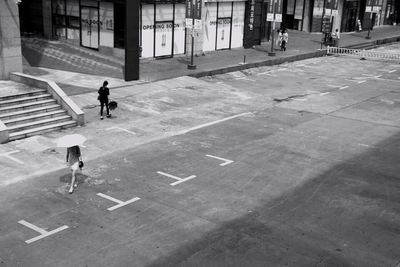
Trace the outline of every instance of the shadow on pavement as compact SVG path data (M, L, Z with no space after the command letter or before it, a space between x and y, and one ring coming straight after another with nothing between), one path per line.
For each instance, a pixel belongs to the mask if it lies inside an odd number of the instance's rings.
M400 245L400 163L400 133L399 133L353 158L343 161L321 174L308 180L305 184L269 203L263 203L238 219L227 222L217 229L208 233L202 238L187 244L166 257L157 260L147 266L321 266L397 266L400 261L399 249Z

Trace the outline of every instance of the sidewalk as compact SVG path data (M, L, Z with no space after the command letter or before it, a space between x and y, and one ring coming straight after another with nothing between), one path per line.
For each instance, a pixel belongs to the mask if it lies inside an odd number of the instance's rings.
M173 58L157 60L153 59L142 59L140 62L140 80L128 84L136 84L146 82L151 82L166 79L188 75L196 77L210 75L227 71L231 68L242 69L253 67L257 65L268 65L279 59L289 60L294 56L305 55L316 56L311 54L317 52L321 47L322 33L308 33L299 31L289 30L289 37L288 48L285 53L276 49L276 57L267 56L271 46L268 42L250 49L238 48L237 49L206 52L204 56L201 55L194 57L194 64L198 67L194 70L188 70L187 66L190 62L190 57L185 55L177 56ZM71 79L65 79L66 72L61 75L56 71L49 70L43 71L25 65L24 72L52 80L58 82L65 91L69 94L85 93L90 91L90 88L97 88L98 86L105 77L114 78L122 80L123 76L122 72L123 66L123 61L118 65L116 58L110 59L110 68L105 69L107 57L93 58L93 51L85 52L86 60L81 60L81 62L89 62L87 69L77 69L76 65L80 65L73 60L77 57L75 54L67 54L73 52L73 50L62 47L62 56L60 60L56 60L55 56L61 53L60 50L54 55L49 55L50 60L44 56L35 62L40 66L51 69L79 71L93 75L100 75L95 83L82 82L76 81L77 75L72 75ZM340 47L364 47L366 44L372 46L380 40L385 40L395 37L400 38L400 26L381 26L375 28L370 34L371 40L366 40L367 32L341 33ZM94 62L98 60L103 60L102 64L94 66ZM247 65L239 65L244 62L244 56ZM117 87L126 83L120 82ZM69 61L73 64L68 68ZM53 47L57 45L52 43Z
M56 81L71 97L74 102L85 112L86 126L49 133L0 145L0 166L2 170L0 187L40 175L65 168L66 174L68 171L65 165L65 149L55 148L56 140L65 134L78 133L85 135L88 139L82 152L86 163L85 174L92 178L98 176L98 170L92 169L88 161L122 150L133 148L143 144L188 132L208 123L240 114L247 114L250 105L252 111L263 110L273 105L273 101L261 97L251 92L238 92L228 85L212 83L184 75L204 75L234 67L246 68L253 64L266 64L272 60L283 59L293 56L303 56L317 51L320 47L321 34L311 34L300 32L290 32L288 48L286 52L277 51L276 57L267 57L268 43L252 49L238 49L212 52L195 58L196 70L187 70L187 64L190 59L186 57L179 57L161 60L143 60L141 64L141 81L127 82L111 76L100 76L43 68L25 66L25 72L50 80ZM110 80L111 98L118 102L119 106L111 119L99 120L98 111L97 90L104 79ZM382 27L374 30L371 35L374 41L400 35L399 27ZM366 33L351 33L342 35L342 45L364 44L368 41L364 37ZM281 99L288 96L279 91L273 95ZM248 64L242 65L244 54Z

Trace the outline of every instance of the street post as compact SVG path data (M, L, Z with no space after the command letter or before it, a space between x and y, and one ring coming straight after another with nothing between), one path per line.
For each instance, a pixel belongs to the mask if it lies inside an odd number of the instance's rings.
M274 44L275 26L275 0L272 0L272 4L270 5L269 10L270 12L267 13L267 21L269 21L272 23L271 40L271 49L269 53L268 52L268 56L275 56L276 54L274 50Z
M370 32L372 24L373 11L374 7L374 1L376 0L368 0L367 7L367 8L371 8L370 13L370 17L368 31L368 36L367 34L366 39L371 39Z
M139 68L140 62L139 58L140 54L139 39L139 18L140 0L125 0L125 55L124 78L125 81L139 80Z
M187 17L186 21L187 23L186 28L189 29L191 36L191 60L187 67L188 69L192 70L196 69L196 65L194 65L194 36L195 16L195 6L193 2L194 0L186 0L186 11Z

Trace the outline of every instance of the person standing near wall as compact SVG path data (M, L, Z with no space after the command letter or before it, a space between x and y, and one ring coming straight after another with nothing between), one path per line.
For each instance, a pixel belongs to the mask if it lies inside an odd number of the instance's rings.
M334 47L339 47L340 35L340 33L338 29L336 29L335 32L332 33L332 37L334 42Z
M282 32L281 50L284 51L286 51L286 47L288 42L288 33L286 29L283 29Z

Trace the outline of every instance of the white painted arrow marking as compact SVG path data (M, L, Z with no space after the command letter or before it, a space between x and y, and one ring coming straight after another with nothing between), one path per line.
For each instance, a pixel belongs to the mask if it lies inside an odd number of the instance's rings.
M108 128L105 130L111 130L115 129L123 131L129 133L133 135L136 135L136 133L120 127L115 126L113 127Z
M36 241L51 235L66 229L69 228L69 227L65 225L51 231L47 231L30 223L23 220L21 220L17 222L35 231L40 233L40 235L31 239L24 241L28 244L29 244Z
M102 193L97 193L98 196L105 198L118 204L107 209L107 210L112 211L119 208L134 202L138 200L140 200L140 198L136 197L127 201L121 201L110 196L106 195Z
M195 175L192 175L185 178L182 178L171 175L160 171L157 171L157 173L168 177L174 179L179 180L176 182L174 182L169 185L174 186L176 185L192 179L196 177Z
M19 160L14 157L10 156L12 154L20 152L18 151L20 150L16 150L8 152L1 154L0 155L1 156L3 156L20 164L24 164L23 162Z
M218 165L223 166L233 163L235 161L230 160L215 156L207 154L206 156L212 158L214 158L225 162Z

